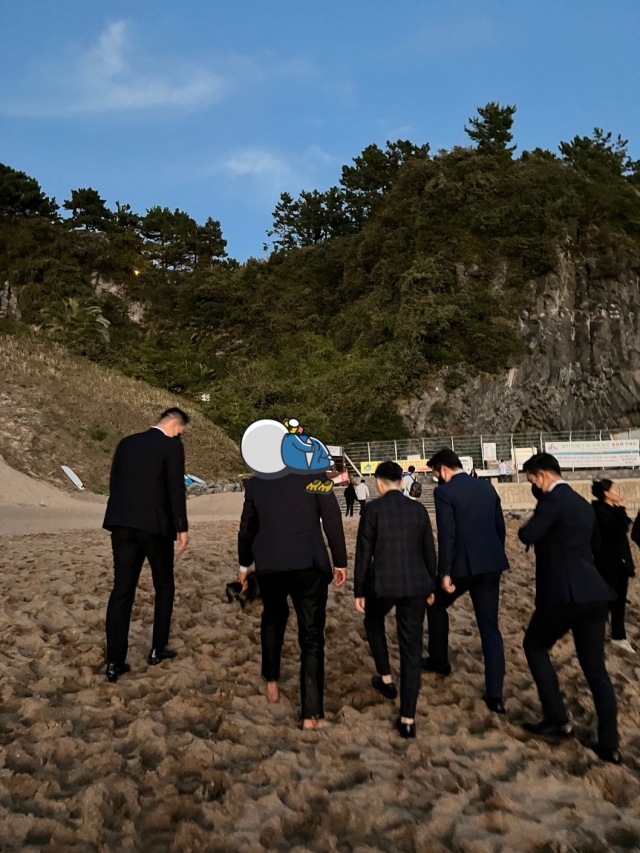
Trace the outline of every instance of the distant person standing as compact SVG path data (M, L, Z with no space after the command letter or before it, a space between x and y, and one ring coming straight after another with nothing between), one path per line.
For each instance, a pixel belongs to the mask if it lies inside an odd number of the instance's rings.
M602 760L617 764L621 763L615 693L605 665L604 640L609 608L615 594L596 569L592 552L599 550L599 535L593 507L563 480L559 460L547 453L540 453L528 459L523 468L538 500L534 515L519 531L519 538L527 546L534 545L536 558L536 607L524 638L523 648L539 694L543 715L541 722L522 725L526 731L540 736L570 737L573 733L549 653L552 647L571 630L578 660L591 690L598 718L598 741L590 746Z
M508 468L507 464L505 460L501 460L499 464L499 482L507 482L508 472Z
M401 670L400 685L401 698L400 716L396 722L396 729L402 738L415 738L415 713L420 686L424 615L427 602L432 603L437 569L437 564L431 524L427 511L419 502L404 500L402 470L396 462L386 461L378 466L375 475L379 499L374 502L361 519L358 531L354 584L356 608L365 615L364 625L378 674L372 677L372 687L388 699L396 699L397 692L392 679L385 630L385 617L395 606Z
M503 686L505 671L505 657L498 616L501 574L510 567L505 552L506 527L499 497L491 485L467 475L458 456L451 449L441 449L428 463L438 478L439 484L434 493L439 548L438 569L440 588L436 590L435 603L427 609L429 657L423 658L422 669L448 676L452 670L448 658L449 619L447 610L463 593L469 592L475 613L484 655L486 691L484 697L488 709L504 715Z
M611 480L603 479L592 483L592 493L596 499L592 503L595 513L601 540L599 548L594 553L596 567L601 575L613 589L617 597L610 605L611 621L611 643L630 654L635 652L627 638L625 626L625 614L629 580L636 575L628 536L628 532L631 522L622 503L622 497L619 490Z
M403 492L406 497L412 497L411 492L413 485L417 482L417 478L415 474L415 466L409 465L407 471L402 476L403 488Z
M145 558L149 560L155 593L155 603L152 648L149 657L149 664L154 665L176 656L176 652L167 648L174 598L174 540L178 540L177 554L183 553L188 545L185 481L185 460L181 437L189 421L187 414L178 408L171 408L163 412L157 425L142 433L131 435L120 442L114 455L110 479L110 494L103 526L110 531L114 561L114 585L108 604L106 622L107 644L107 681L114 682L131 668L126 663L131 613L140 574Z
M353 511L356 498L356 490L351 479L350 479L348 484L344 491L344 496L346 507L345 516L353 516Z
M355 489L356 497L360 504L360 515L362 515L367 501L370 497L370 493L367 485L363 477L359 482Z

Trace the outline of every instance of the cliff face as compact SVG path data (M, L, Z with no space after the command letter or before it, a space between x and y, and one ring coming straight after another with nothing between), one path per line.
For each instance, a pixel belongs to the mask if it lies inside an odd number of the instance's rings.
M574 251L562 253L556 272L529 283L525 309L519 315L519 330L528 351L523 361L500 376L470 376L469 371L461 368L441 370L419 394L398 404L404 421L413 434L466 434L536 430L555 431L637 426L640 422L640 262L621 251L617 255Z

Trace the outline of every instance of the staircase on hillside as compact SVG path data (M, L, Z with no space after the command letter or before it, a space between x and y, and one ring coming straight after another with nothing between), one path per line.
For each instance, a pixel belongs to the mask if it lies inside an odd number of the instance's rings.
M434 496L435 483L428 482L426 478L421 478L422 488L422 494L419 500L432 515L435 511ZM372 476L368 477L364 477L370 492L370 499L373 500L379 497L377 490L375 477ZM337 486L334 490L343 515L346 507L344 497L344 486ZM359 509L357 502L354 508L354 515L358 515Z

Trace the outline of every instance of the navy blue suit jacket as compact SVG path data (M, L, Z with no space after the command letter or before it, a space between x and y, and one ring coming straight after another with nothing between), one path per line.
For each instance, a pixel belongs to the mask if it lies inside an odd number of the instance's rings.
M542 606L576 602L581 603L614 600L615 594L596 569L593 551L599 537L594 510L590 504L567 484L560 484L548 493L533 492L539 498L533 518L519 530L519 537L525 545L535 545L536 563L536 606Z
M509 567L504 547L506 531L500 499L495 489L489 483L473 478L463 472L456 475L448 482L437 487L434 493L439 548L438 573L440 577L450 575L454 580L489 573L506 571Z

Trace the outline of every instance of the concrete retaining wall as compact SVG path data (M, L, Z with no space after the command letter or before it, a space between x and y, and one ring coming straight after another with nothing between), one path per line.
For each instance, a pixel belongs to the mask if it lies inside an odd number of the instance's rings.
M528 482L514 483L501 483L493 482L494 486L501 498L503 509L508 510L518 510L523 511L535 508L535 501L531 493L531 487ZM626 479L618 485L625 499L628 514L633 517L640 509L640 479ZM568 484L589 501L593 499L591 493L591 481L573 480Z

